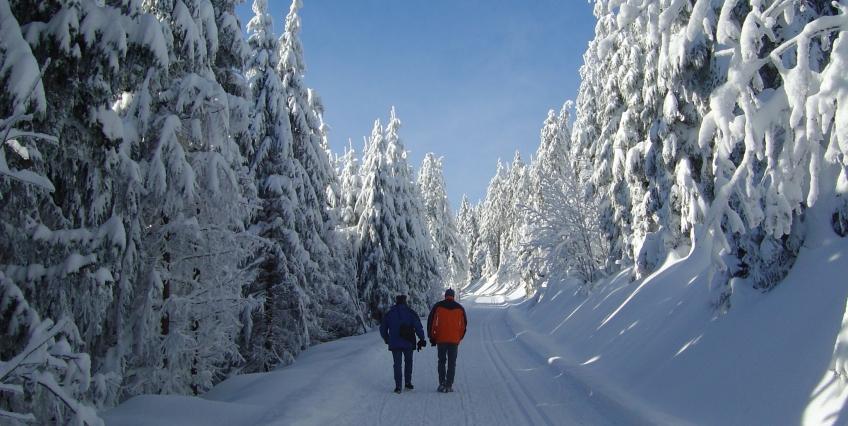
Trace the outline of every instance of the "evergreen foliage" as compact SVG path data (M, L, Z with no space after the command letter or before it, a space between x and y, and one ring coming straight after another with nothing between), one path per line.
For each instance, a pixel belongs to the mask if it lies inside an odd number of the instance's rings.
M433 249L438 257L438 264L443 268L442 273L447 287L458 287L463 286L467 283L468 265L465 243L460 237L458 232L453 214L448 203L442 168L442 159L437 157L432 153L426 154L418 174L417 182L420 189L424 210L424 216L431 240Z
M769 290L789 272L805 239L805 212L821 203L838 234L845 235L845 204L846 160L840 144L844 137L843 103L845 50L846 7L838 2L784 2L620 0L599 0L593 5L597 21L594 39L585 52L573 131L568 122L568 105L558 115L551 111L543 127L541 145L527 172L531 190L524 218L512 211L516 194L525 192L517 157L508 168L500 164L481 207L481 251L486 259L483 276L502 272L512 261L516 234L525 240L519 257L524 268L550 250L553 233L539 240L541 230L550 228L554 207L547 198L559 198L560 214L567 216L565 205L584 205L577 213L597 218L602 238L611 244L605 260L595 259L598 269L632 266L634 278L644 277L656 270L672 251L680 255L703 247L711 253L715 267L709 280L715 295L714 304L723 310L730 307L733 278L743 279L754 288ZM540 284L537 270L520 270L531 292ZM580 204L569 201L575 197L573 185L580 189ZM559 257L572 258L577 254L570 252ZM511 217L508 227L500 219ZM579 278L589 279L584 271Z
M357 228L358 240L355 255L357 270L357 280L361 298L367 305L367 312L371 318L379 320L394 302L394 295L407 294L409 306L421 314L427 311L438 295L438 290L443 287L441 268L426 227L423 204L407 158L407 154L398 133L401 124L392 108L389 125L384 129L379 120L375 121L371 136L368 141L361 174L363 183L357 202L356 211L360 212Z
M380 320L398 293L408 295L411 307L422 315L446 285L458 287L495 275L522 282L530 294L552 278L575 277L589 285L615 267L632 267L634 279L652 274L669 255L703 250L711 255L713 302L721 311L730 308L736 278L757 289L770 290L788 273L805 241L807 213L823 209L837 235L848 235L848 69L848 9L843 2L707 0L595 0L596 33L585 54L577 100L547 114L535 156L526 163L517 152L509 165L499 162L484 199L474 206L464 197L455 218L449 208L440 158L429 153L415 177L393 108L385 128L378 119L359 159L351 146L340 158L330 153L321 97L306 85L299 0L292 1L280 38L275 35L266 0L255 0L246 40L234 12L237 0L62 1L0 0L0 358L0 417L4 421L100 424L96 411L141 393L198 394L239 371L267 371L289 362L310 345L363 331Z
M274 35L266 0L255 0L247 40L242 36L233 0L206 0L105 2L94 0L36 2L24 0L0 3L0 134L0 325L2 329L0 418L11 421L101 424L95 412L139 393L199 394L235 372L269 370L290 361L309 345L366 330L365 307L372 301L358 285L364 277L353 260L361 243L350 227L357 226L363 180L350 151L343 183L332 166L321 100L305 83L298 1L293 2L280 40ZM422 208L397 130L401 122L393 116L380 156L393 183L382 190L396 198L398 211L395 246L396 274L377 285L409 293L422 313L440 284L438 260L429 246Z

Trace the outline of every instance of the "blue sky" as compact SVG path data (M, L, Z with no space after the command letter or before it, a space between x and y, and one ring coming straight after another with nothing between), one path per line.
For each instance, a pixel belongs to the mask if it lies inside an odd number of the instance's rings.
M393 104L403 124L400 133L416 170L427 151L442 155L449 199L455 208L465 192L473 202L483 198L499 157L510 162L517 148L526 162L539 144L539 132L548 109L558 109L566 99L576 98L582 54L593 35L594 21L588 0L304 0L301 15L307 84L318 91L325 105L325 120L330 127L331 147L340 153L350 137L358 153L376 118L385 122ZM290 0L269 0L269 9L275 20L274 32L281 33ZM252 15L250 0L237 8L243 27Z

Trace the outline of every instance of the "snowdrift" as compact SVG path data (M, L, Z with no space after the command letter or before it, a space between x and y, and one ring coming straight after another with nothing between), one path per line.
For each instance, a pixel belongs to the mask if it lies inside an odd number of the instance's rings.
M845 363L848 359L848 318L845 311L848 294L848 239L841 239L831 232L824 220L815 224L793 270L780 285L764 296L744 282L735 282L730 312L719 316L710 304L716 295L708 289L709 253L694 250L683 258L669 257L658 271L642 280L630 282L628 269L599 283L590 296L581 294L575 282L558 282L540 290L533 298L512 304L509 321L517 338L547 360L552 367L579 378L600 393L640 411L661 423L685 421L697 424L847 424ZM508 302L494 283L484 282L469 290L483 302L493 294Z

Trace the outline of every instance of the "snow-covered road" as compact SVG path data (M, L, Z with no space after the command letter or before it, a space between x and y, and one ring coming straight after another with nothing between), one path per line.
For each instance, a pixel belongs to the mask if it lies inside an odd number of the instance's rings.
M275 425L320 424L346 425L451 424L485 425L640 424L642 420L549 363L519 339L507 321L507 305L465 302L469 319L469 332L460 347L454 394L437 394L436 351L431 346L415 354L413 382L417 389L400 395L394 394L390 354L374 332L316 346L303 353L294 364L271 373L238 376L224 382L200 398L165 396L144 396L135 398L104 414L107 424L145 425L150 424L262 424Z

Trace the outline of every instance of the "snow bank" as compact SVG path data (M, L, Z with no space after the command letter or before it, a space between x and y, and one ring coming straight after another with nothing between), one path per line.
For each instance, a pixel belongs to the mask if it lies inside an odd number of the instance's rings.
M501 304L520 301L524 299L526 295L526 289L520 281L517 276L503 273L499 273L493 276L484 277L464 288L460 292L460 300L470 300L476 303L483 304Z
M848 292L844 276L848 268L848 241L828 232L826 220L816 224L815 217L810 219L816 226L788 277L770 293L764 295L737 281L729 313L717 317L712 307L708 282L709 254L698 250L681 259L669 258L657 272L639 281L629 282L629 270L598 284L594 293L585 297L574 282L557 283L541 290L535 298L511 306L513 333L553 366L583 380L606 395L645 413L659 422L689 421L698 424L843 424L848 422L848 410L844 409L848 390L843 367L848 359L848 319L844 319ZM476 290L493 291L490 285Z

